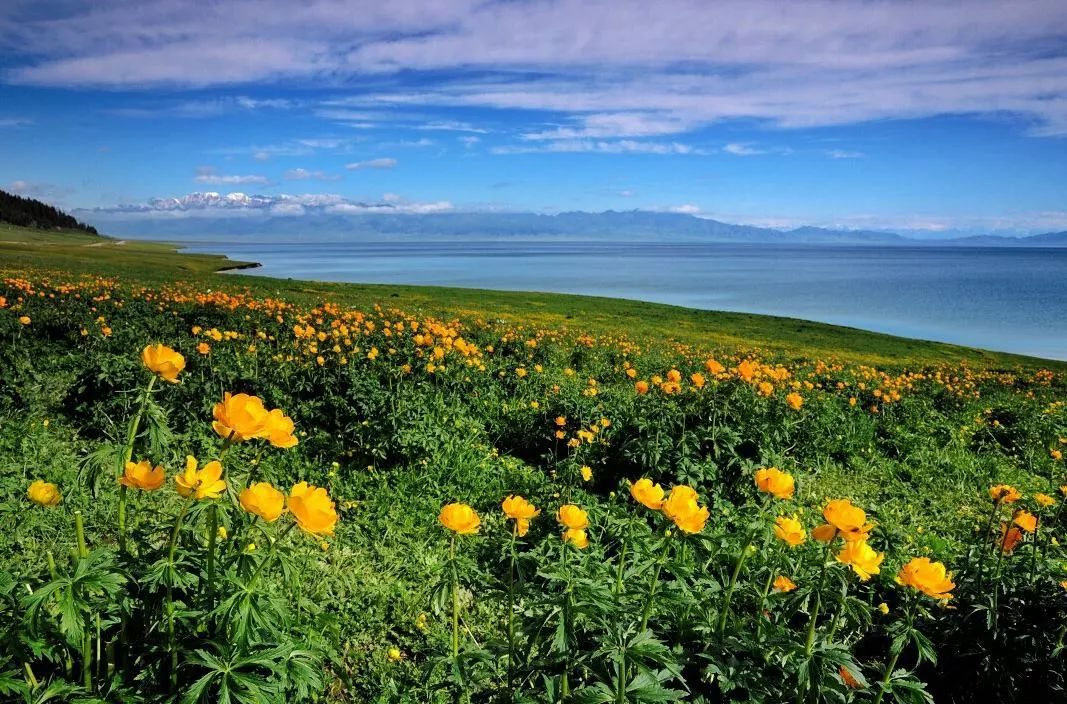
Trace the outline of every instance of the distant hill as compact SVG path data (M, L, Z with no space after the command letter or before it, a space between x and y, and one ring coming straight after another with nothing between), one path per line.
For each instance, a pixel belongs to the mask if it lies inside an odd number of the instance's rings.
M45 230L71 230L84 232L95 235L99 234L95 228L81 222L74 217L52 206L35 199L23 197L0 190L0 223L7 223L19 226Z
M156 199L144 205L75 211L77 215L105 228L112 236L185 241L258 238L327 243L355 239L381 240L417 238L421 239L538 240L705 243L808 245L948 246L1067 247L1067 233L1050 233L1025 237L988 236L920 239L885 231L837 229L807 226L787 230L727 223L690 214L642 210L591 212L579 211L552 213L462 211L409 213L389 203L362 203L331 196L302 197L213 193L193 193L181 198Z

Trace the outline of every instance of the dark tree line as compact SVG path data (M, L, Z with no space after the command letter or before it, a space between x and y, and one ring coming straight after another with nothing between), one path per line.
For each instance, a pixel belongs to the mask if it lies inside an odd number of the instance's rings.
M0 190L0 222L10 223L19 226L41 229L60 229L77 230L93 234L99 234L96 229L79 221L72 216L52 206L35 199L22 197Z

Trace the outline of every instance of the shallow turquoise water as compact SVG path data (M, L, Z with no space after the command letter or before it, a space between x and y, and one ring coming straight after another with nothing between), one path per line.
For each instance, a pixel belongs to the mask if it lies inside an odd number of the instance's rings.
M452 241L414 242L291 243L240 241L190 244L194 251L224 252L234 258L262 262L263 268L248 272L261 275L334 281L417 284L588 294L660 302L699 308L779 315L845 325L905 336L1067 360L1067 248L974 248L925 246L905 247L569 242Z

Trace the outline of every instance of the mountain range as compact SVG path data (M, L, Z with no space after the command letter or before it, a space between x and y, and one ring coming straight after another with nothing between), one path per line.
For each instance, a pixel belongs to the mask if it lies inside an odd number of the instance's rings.
M181 198L155 199L142 205L110 209L79 210L74 213L111 235L125 237L161 238L185 241L261 237L323 242L354 238L438 238L616 240L622 242L655 240L676 242L942 246L1067 246L1067 231L1020 237L986 235L924 241L885 231L833 229L809 226L786 230L726 223L689 214L639 210L548 214L513 212L448 212L449 204L364 203L333 196L262 196L239 194L195 193Z

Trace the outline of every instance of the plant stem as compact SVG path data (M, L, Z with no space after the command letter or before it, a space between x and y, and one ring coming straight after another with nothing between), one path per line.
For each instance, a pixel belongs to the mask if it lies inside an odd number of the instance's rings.
M902 643L900 648L891 653L891 656L879 688L874 704L880 704L888 687L892 674L904 647ZM912 599L907 614L907 623L905 633L909 633L912 628L914 619L915 609L918 602L918 597Z
M87 691L92 691L92 650L91 615L86 622L81 644L82 666L82 675L83 685ZM89 554L85 538L84 519L81 511L74 511L76 536L79 560L85 560Z
M647 626L662 569L666 559L670 545L669 536L665 536L663 550L657 562L655 570L650 584L649 595L643 610L640 631L644 631Z
M456 537L454 534L451 539L450 552L450 560L452 569L452 655L454 659L458 658L459 646L459 608L458 585L458 572L456 564Z
M131 461L140 423L150 395L156 382L157 376L153 373L142 394L140 403L128 427L126 440L118 469L119 477L124 473L126 464ZM118 509L119 549L121 553L126 551L126 517L127 489L124 485L120 487Z
M166 608L168 619L168 648L170 656L170 683L172 690L177 684L177 664L178 656L176 644L174 605L173 596L173 587L168 583L166 594ZM179 532L192 502L194 494L190 494L183 503L181 510L176 519L169 543L168 552L168 562L173 570Z
M632 541L636 513L631 513L626 537L622 545L616 577L615 594L617 601L621 597L623 586L623 580L625 572L625 565L629 546Z
M728 619L729 610L733 592L740 572L749 555L749 551L752 546L751 540L744 545L741 555L736 563L725 593L717 629L717 632L721 634L724 630Z
M508 578L508 604L507 627L508 653L508 688L510 701L514 701L515 696L514 685L515 634L514 629L514 590L516 555L516 545L518 530L517 520L513 527L510 544L510 560Z
M209 609L213 606L214 596L215 560L215 551L218 528L218 509L216 504L212 503L208 509L208 532L209 530L207 549L207 575L206 592L208 601Z
M1001 501L998 497L994 502L993 507L986 524L985 529L982 534L980 540L980 558L977 577L978 585L978 590L981 591L983 586L984 569L987 555L987 551L984 549L998 511Z
M814 646L816 625L821 607L822 595L830 551L833 543L833 539L827 541L825 547L816 590L815 604L812 610L805 642L805 651L804 658L806 663L810 661ZM796 704L801 704L806 690L806 686L798 689Z
M562 540L560 550L560 557L561 567L566 573L563 616L564 634L565 644L564 668L561 679L560 702L564 702L570 694L569 677L572 627L571 620L571 573L566 567L567 540Z

